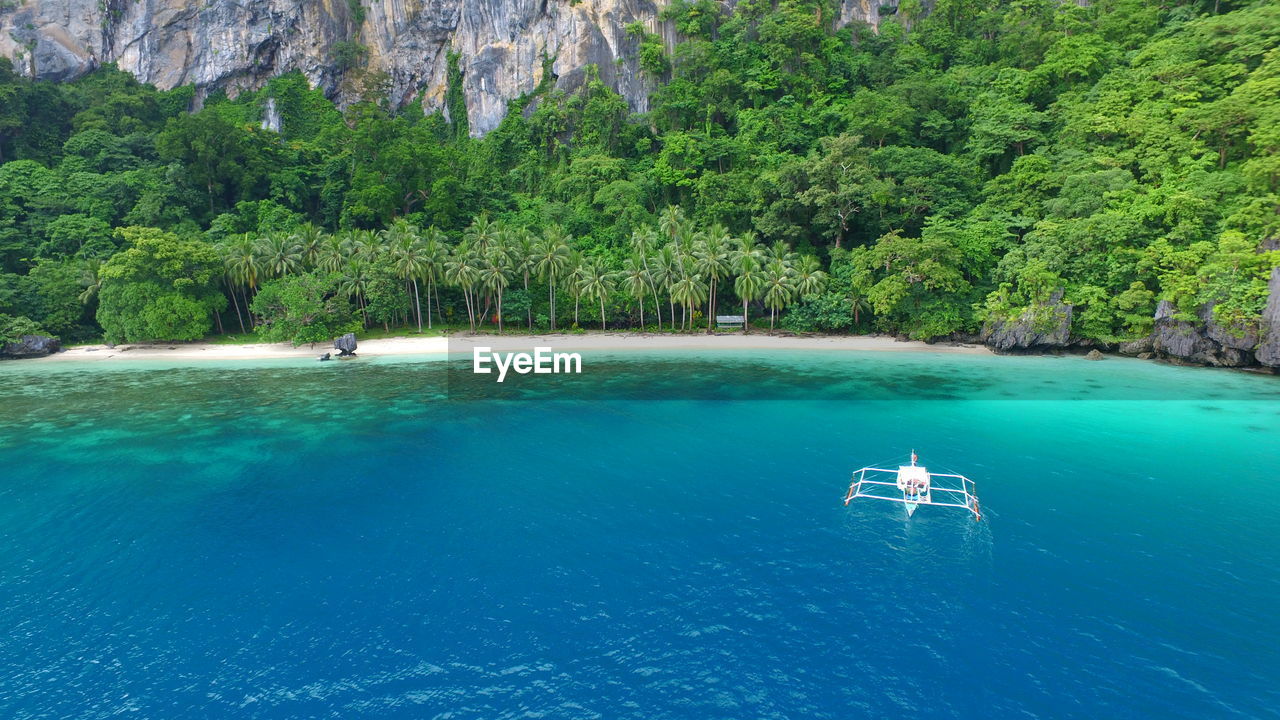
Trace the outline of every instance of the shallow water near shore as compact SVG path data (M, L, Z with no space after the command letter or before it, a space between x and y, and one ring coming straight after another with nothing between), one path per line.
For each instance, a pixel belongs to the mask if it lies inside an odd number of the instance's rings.
M111 365L12 363L0 367L0 539L0 644L0 716L93 718L133 711L141 717L668 718L819 717L1269 717L1280 702L1279 563L1280 378L1109 359L988 357L920 353L584 353L583 375L517 376L500 385L469 372L466 359L369 358L352 361ZM988 518L977 524L959 511L923 507L910 521L894 503L840 504L852 468L904 457L913 447L931 469L959 471L975 479Z

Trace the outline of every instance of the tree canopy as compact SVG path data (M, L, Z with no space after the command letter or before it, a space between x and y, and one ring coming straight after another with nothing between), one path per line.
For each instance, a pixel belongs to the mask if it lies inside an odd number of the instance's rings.
M228 303L215 284L220 268L218 255L212 246L202 241L150 228L128 227L117 232L128 247L114 255L101 267L97 319L108 341L175 340L190 340L202 338L212 329L212 312L224 309Z
M278 308L346 301L361 324L546 326L589 312L598 324L694 327L727 303L795 330L878 330L928 338L975 331L992 315L1016 315L1058 290L1075 308L1073 333L1107 343L1143 335L1161 299L1191 322L1204 312L1247 331L1265 304L1280 206L1280 8L1272 2L996 2L903 2L882 11L879 26L837 26L837 8L822 0L723 3L679 0L662 9L665 36L630 25L638 63L654 88L647 113L634 115L591 67L573 92L557 90L544 63L544 81L484 138L469 137L457 58L451 58L443 108L391 107L370 75L364 100L339 109L295 72L232 99L216 92L192 113L193 88L157 91L108 65L72 83L30 82L0 58L0 311L75 337L182 340L232 326L274 337L297 318ZM261 122L269 102L280 115L278 133ZM358 73L365 56L355 52L343 72Z

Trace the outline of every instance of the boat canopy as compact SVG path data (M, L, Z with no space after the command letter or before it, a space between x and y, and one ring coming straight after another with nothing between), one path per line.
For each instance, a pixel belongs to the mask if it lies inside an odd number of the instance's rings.
M911 465L899 467L897 473L897 485L901 488L908 488L917 487L923 489L928 488L930 484L930 474L924 466Z

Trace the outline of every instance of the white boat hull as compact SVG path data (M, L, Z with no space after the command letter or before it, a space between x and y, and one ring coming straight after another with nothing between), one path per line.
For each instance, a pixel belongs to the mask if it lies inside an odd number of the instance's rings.
M905 505L907 514L910 519L913 515L918 506L915 502L906 502Z

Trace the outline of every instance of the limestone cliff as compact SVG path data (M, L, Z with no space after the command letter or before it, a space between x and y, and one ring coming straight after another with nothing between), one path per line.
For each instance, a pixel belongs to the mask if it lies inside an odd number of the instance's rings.
M1157 307L1152 338L1155 353L1173 360L1224 367L1239 367L1253 364L1254 358L1251 349L1258 343L1258 337L1253 328L1224 328L1214 321L1212 304L1200 308L1197 314L1199 322L1189 322L1177 319L1175 306L1167 300L1162 300Z
M1071 338L1070 332L1074 307L1063 301L1064 291L1060 289L1052 294L1046 302L1027 309L1015 318L992 318L985 323L980 336L981 341L997 352L1014 352L1064 348L1069 345Z
M0 0L0 55L11 58L22 73L41 79L67 80L109 62L164 90L190 82L203 92L223 88L230 94L259 87L274 75L297 69L340 102L352 99L334 57L340 43L357 42L367 48L367 68L388 73L392 100L399 104L421 94L428 108L441 107L446 83L446 54L458 52L470 125L476 135L497 127L508 101L534 89L542 78L544 54L554 60L552 70L561 86L576 84L588 63L598 66L602 79L617 90L635 111L645 111L652 85L638 69L636 39L626 34L625 25L639 21L671 42L674 36L657 18L662 0L271 0ZM879 5L869 0L842 0L840 23L877 22Z
M1280 367L1280 266L1272 269L1269 281L1269 296L1260 324L1262 331L1262 336L1256 350L1256 358L1262 364L1274 367Z

